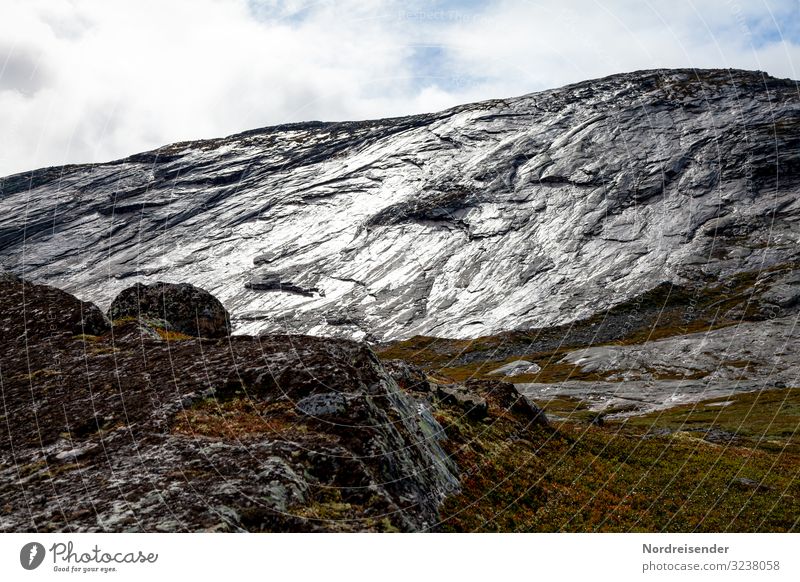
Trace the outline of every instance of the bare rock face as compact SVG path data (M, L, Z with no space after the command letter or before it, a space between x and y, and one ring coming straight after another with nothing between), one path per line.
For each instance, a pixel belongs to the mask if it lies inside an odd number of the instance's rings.
M519 97L468 104L434 114L360 122L294 124L261 129L221 139L175 144L110 163L39 170L0 180L0 267L57 285L106 307L119 292L135 282L186 281L208 290L228 307L236 333L285 332L385 341L420 335L469 339L506 330L567 324L630 299L666 282L681 285L797 262L800 209L800 100L795 83L748 70L640 70ZM795 302L795 292L783 290L774 300L780 305Z
M795 386L800 375L800 356L794 347L800 340L797 314L786 317L776 317L758 321L746 321L716 329L628 345L601 345L572 350L565 353L560 363L573 365L584 373L592 372L604 376L605 380L586 380L570 379L555 383L521 383L516 386L528 398L543 400L556 397L576 397L589 404L590 408L598 412L609 412L609 418L617 418L665 409L719 397L728 397L739 392L758 391L773 387ZM786 277L777 277L781 288L767 287L762 296L772 298L776 292L787 293Z
M186 283L176 284L157 282L149 285L137 284L123 291L114 299L108 312L109 319L116 320L127 318L161 320L172 330L196 337L218 338L230 334L229 314L220 301L206 291Z
M74 336L81 302L64 292L4 278L0 295L0 360L2 367L4 416L13 421L0 424L0 531L417 531L434 527L443 497L459 490L458 469L443 450L444 430L434 417L429 404L400 389L368 346L353 341L299 336L237 336L216 340L204 338L168 340L138 334L136 320L117 324L114 334ZM17 334L26 320L24 306L37 316L51 304L65 314L51 334L46 326L17 341L5 341L5 334Z
M515 360L496 369L490 372L489 375L494 375L510 377L512 376L526 374L534 374L539 372L541 368L537 364L523 360Z

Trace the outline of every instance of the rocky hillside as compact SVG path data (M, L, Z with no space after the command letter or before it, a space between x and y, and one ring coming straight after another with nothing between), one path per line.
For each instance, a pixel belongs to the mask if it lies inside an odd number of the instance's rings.
M542 328L580 320L670 282L682 285L728 280L740 272L753 272L797 263L800 209L800 99L795 82L737 70L665 70L623 74L521 97L466 105L435 114L365 122L299 124L262 129L222 139L176 144L107 164L44 169L0 179L0 266L32 280L53 284L106 308L120 291L136 282L188 282L211 291L228 308L235 333L284 332L384 340L403 339L419 334L464 339L514 329Z
M447 383L402 360L380 359L362 342L294 335L226 336L227 315L208 293L186 284L129 287L113 303L110 322L98 308L59 290L2 275L0 285L0 532L170 531L793 531L800 511L798 415L800 402L797 389L760 389L618 421L600 416L577 398L548 398L548 418L510 383L489 378ZM569 353L573 365L603 371L625 359L639 373L642 352L610 349ZM651 342L649 361L672 367L674 361L660 362L657 342ZM531 365L505 367L505 371L533 373ZM189 313L209 315L188 326Z

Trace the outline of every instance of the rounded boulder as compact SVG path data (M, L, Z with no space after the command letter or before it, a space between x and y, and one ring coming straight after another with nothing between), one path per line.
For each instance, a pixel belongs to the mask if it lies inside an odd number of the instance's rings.
M220 301L207 291L187 283L171 283L157 282L150 285L139 283L122 291L113 301L107 315L113 321L125 318L165 321L170 330L196 337L216 338L230 335L230 319L227 311Z

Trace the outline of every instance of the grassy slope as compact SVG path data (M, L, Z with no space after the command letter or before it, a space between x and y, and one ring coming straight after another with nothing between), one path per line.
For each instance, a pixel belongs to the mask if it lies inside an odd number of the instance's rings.
M489 417L481 421L469 420L461 409L437 402L436 415L449 436L444 445L461 468L462 492L446 499L436 531L794 531L800 529L800 390L793 388L735 395L727 406L717 406L719 399L597 426L591 422L597 416L578 400L559 398L541 403L552 416L563 419L547 428L534 426L522 415L507 411L491 392L481 394L489 401ZM756 278L743 275L735 281L698 291L664 286L595 318L556 328L516 332L470 341L417 338L381 348L378 353L385 359L401 358L424 367L432 377L447 381L479 378L504 362L524 356L544 366L536 381L592 378L556 361L564 351L590 343L633 343L736 323L725 314L737 309L744 318L758 318L758 303L751 290ZM232 405L218 413L200 405L192 418L192 427L180 425L175 430L222 432L250 431L257 417ZM334 519L343 517L334 502L311 509ZM722 430L723 442L708 442L706 429ZM269 426L271 430L291 430L290 426Z
M601 427L570 419L548 429L527 427L519 421L494 414L488 423L470 423L455 411L441 410L439 419L447 428L451 449L463 471L463 492L445 500L440 531L792 531L800 527L800 436L797 431L800 396L795 388L737 396L737 403L723 409L698 404L695 412L680 409ZM749 410L758 410L757 421L748 426L747 437L732 444L715 444L699 438L703 435L679 430L687 418L692 427L715 426L730 429L747 422ZM653 434L652 428L679 429L672 434Z
M591 422L596 416L579 401L561 397L541 404L551 415L564 419L547 429L529 427L511 415L493 413L487 422L473 423L462 417L459 411L441 407L438 418L446 427L452 452L463 471L464 491L445 500L440 531L788 531L800 529L800 391L791 388L736 395L732 404L720 407L711 401L597 426ZM666 284L594 317L563 326L464 340L418 337L379 348L382 359L403 359L421 366L434 378L444 381L491 378L485 374L507 362L521 358L538 363L543 369L537 374L514 377L513 382L558 382L564 380L598 380L604 378L558 362L566 351L587 345L630 344L717 328L765 317L758 290L764 280L797 265L785 265L760 273L744 273L726 281L710 281L704 286L689 289Z

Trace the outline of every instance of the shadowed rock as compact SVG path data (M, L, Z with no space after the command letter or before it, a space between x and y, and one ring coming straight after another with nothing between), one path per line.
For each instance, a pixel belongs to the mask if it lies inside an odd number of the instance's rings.
M99 308L91 303L82 301L59 289L43 285L37 285L24 281L10 273L1 273L0 278L0 310L7 315L0 323L0 342L31 341L61 333L72 335L100 335L110 330L110 324Z
M488 408L486 399L466 389L463 385L455 384L451 385L441 385L437 386L436 394L444 403L456 406L462 408L467 416L474 420L479 420L485 418L488 413Z
M531 425L542 426L549 426L549 422L543 410L518 390L515 384L509 382L492 380L481 380L473 379L464 383L464 387L467 391L479 394L485 397L490 395L499 402L503 409L523 415Z
M212 338L223 337L230 334L229 314L220 301L206 291L186 283L176 284L157 282L149 285L139 283L123 291L114 299L108 312L109 319L116 320L125 318L146 319L159 319L165 321L171 329L191 336Z
M392 377L402 389L426 393L431 391L431 386L424 371L419 367L401 360L388 360L383 362L384 366Z

